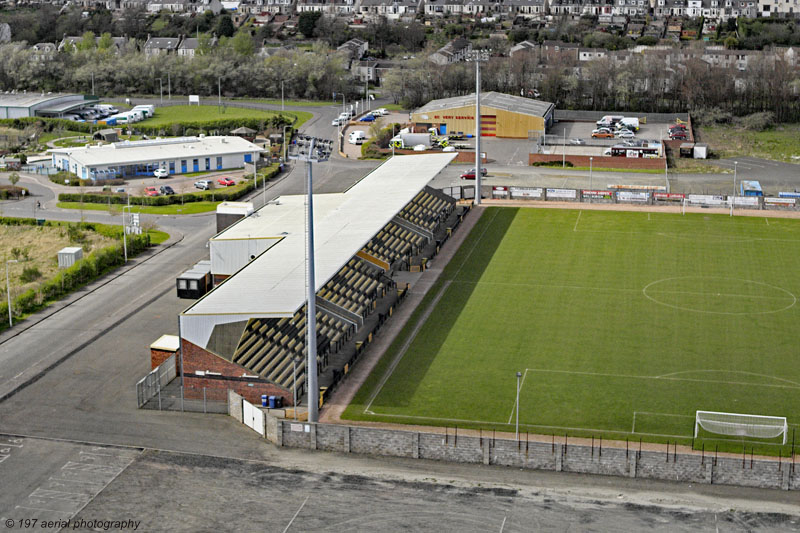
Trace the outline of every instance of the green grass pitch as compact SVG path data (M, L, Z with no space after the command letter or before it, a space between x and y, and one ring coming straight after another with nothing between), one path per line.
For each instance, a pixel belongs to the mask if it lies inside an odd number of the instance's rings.
M523 372L519 418L521 431L657 441L691 441L696 409L788 417L790 428L800 421L800 302L800 221L696 214L637 213L488 207L442 275L344 413L346 419L514 431L516 372Z

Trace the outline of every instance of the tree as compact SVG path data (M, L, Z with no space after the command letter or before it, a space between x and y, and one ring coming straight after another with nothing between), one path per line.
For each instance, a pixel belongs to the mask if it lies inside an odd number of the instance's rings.
M220 17L217 24L217 34L221 37L232 37L235 32L235 28L232 20L230 16L226 14Z
M76 46L79 51L86 51L91 50L95 48L95 36L93 32L87 30L82 36L81 40L77 42Z
M245 56L249 56L253 55L255 48L252 37L245 31L241 30L230 40L230 44L239 55Z
M14 172L9 175L9 182L10 182L12 186L17 186L15 185L19 182L20 178L19 174L16 172Z
M113 40L111 34L105 31L100 37L97 43L97 49L105 51L110 50L113 45Z
M302 12L299 17L298 26L299 31L307 38L313 37L317 22L322 15L322 13L318 11L311 11L309 12Z

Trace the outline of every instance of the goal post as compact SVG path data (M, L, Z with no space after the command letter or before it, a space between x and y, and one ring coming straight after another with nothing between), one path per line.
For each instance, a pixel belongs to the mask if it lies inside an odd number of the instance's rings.
M696 415L694 437L697 438L699 427L711 433L733 436L740 436L764 439L774 439L782 436L782 444L786 445L788 430L788 425L786 417L782 417L746 414L706 411L697 410Z

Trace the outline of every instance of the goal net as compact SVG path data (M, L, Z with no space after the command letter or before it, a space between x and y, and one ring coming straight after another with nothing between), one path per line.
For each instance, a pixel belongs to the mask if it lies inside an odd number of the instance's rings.
M697 438L699 428L703 428L706 432L732 436L740 436L765 439L773 439L783 436L783 444L786 444L788 429L787 419L783 417L704 411L697 411L694 434L695 438Z

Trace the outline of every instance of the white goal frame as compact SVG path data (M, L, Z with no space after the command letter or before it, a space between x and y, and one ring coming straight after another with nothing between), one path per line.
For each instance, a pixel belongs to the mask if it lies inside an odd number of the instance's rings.
M697 410L695 419L694 438L697 438L700 427L711 433L733 436L742 436L768 439L783 436L782 444L786 445L788 432L788 425L786 417L707 411ZM707 419L702 419L703 415L708 415Z

